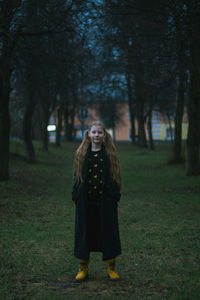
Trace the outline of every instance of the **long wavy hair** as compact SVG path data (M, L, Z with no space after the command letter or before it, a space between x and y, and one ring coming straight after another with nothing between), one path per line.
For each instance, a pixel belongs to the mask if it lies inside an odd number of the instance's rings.
M91 141L88 135L88 133L94 125L95 126L101 126L105 133L105 137L103 142L104 144L105 150L110 162L110 174L113 181L114 182L115 182L119 185L121 185L120 167L116 148L112 140L112 138L110 134L106 131L104 124L100 121L94 121L89 125L89 129L85 131L82 141L76 152L75 159L74 167L75 167L76 180L77 182L81 181L82 182L83 181L82 174L83 162L88 149L89 146L90 148Z

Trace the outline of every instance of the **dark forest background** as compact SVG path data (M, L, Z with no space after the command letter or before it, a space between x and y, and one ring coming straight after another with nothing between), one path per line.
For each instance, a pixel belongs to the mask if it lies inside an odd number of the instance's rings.
M132 143L142 148L147 147L154 149L153 139L146 140L144 125L148 124L149 134L151 138L151 115L154 108L175 119L175 137L173 143L173 163L179 163L185 161L187 175L200 175L200 24L200 0L151 0L105 0L99 1L73 0L33 0L0 0L0 180L9 180L9 150L10 138L21 128L21 137L24 141L28 162L36 162L36 155L33 140L39 137L42 142L43 150L48 151L48 134L47 127L51 114L56 110L57 117L56 142L57 147L61 145L60 133L62 128L62 122L64 118L67 142L72 139L74 128L74 117L80 107L96 102L109 109L101 109L102 118L110 120L109 126L114 126L120 116L116 116L115 109L117 103L127 101L129 105L132 137ZM187 108L189 126L186 144L186 156L182 151L181 128L184 107ZM136 119L138 123L138 138L136 141L134 123ZM110 115L104 115L105 111L110 111Z

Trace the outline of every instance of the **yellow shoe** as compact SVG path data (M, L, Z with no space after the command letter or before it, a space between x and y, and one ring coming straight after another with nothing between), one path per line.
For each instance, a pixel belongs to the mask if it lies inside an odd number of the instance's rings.
M88 276L88 262L87 260L83 260L81 259L80 261L80 265L78 273L76 277L75 276L75 281L77 282L81 282L85 280Z
M115 281L119 280L120 278L115 268L115 259L109 259L108 261L107 259L108 273L110 280Z

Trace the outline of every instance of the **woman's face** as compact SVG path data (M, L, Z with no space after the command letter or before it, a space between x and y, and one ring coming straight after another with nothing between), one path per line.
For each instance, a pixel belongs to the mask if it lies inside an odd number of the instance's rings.
M99 145L99 147L102 143L105 136L105 133L103 127L98 125L93 125L95 126L92 126L88 133L88 137L89 136L92 143L97 146Z

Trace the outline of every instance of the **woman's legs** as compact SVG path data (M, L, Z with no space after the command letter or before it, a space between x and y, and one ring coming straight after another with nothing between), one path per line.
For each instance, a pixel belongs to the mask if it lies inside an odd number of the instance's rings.
M87 213L87 235L88 245L89 251L100 252L102 251L102 242L101 223L101 218L100 205L98 205L92 202L92 201L88 204Z

